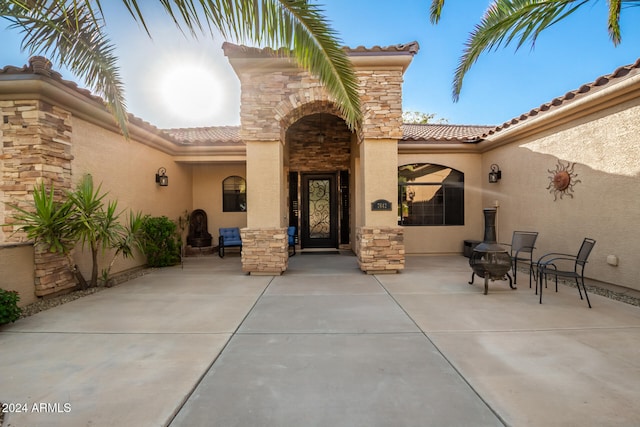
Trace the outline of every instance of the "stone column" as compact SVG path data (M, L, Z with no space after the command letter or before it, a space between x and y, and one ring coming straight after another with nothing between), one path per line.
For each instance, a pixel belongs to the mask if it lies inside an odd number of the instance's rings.
M247 227L241 231L243 243L242 254L242 270L250 274L263 275L279 275L288 268L286 222L284 205L285 185L283 163L283 148L280 141L247 141Z
M2 150L0 157L1 166L0 185L0 223L11 224L14 211L4 203L11 203L26 209L32 209L33 187L43 181L48 186L53 186L57 197L63 197L64 191L71 189L71 164L73 157L71 153L71 114L56 106L40 100L2 100L0 104L0 123ZM67 258L63 255L51 253L38 246L34 253L36 295L41 296L52 294L75 286L76 282ZM23 241L26 237L21 233L16 233L13 225L4 226L1 241Z
M397 140L391 139L365 139L360 145L360 176L362 184L362 194L360 199L363 204L361 222L362 226L358 227L356 237L357 241L356 245L359 265L362 270L368 273L395 273L403 269L405 264L405 254L403 240L403 229L397 225ZM372 206L377 201L389 202L389 207L384 203L379 206Z

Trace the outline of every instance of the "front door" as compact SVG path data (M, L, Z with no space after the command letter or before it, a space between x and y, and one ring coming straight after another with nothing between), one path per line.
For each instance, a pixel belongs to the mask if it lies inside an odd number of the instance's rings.
M337 187L335 174L303 174L302 179L302 186L301 190L302 196L301 241L302 248L338 248L337 205Z

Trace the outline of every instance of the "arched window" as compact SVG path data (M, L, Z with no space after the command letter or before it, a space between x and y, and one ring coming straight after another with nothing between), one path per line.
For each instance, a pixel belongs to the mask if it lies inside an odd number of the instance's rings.
M464 174L458 170L442 165L423 163L418 163L398 167L398 187L399 225L464 225Z
M238 176L230 176L223 180L223 212L245 212L247 208L246 199L246 181L242 178Z

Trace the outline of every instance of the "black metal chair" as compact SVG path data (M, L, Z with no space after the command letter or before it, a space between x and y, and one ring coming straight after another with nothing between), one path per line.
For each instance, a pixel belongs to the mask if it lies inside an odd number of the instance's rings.
M544 278L546 288L547 283L547 275L555 275L556 293L558 289L558 277L572 278L575 279L581 301L583 298L580 288L580 281L589 307L591 306L584 281L584 271L587 260L596 242L595 240L585 237L577 255L558 253L549 253L542 256L537 262L538 276L538 280L536 280L536 294L538 291L538 284L540 291L540 305L542 302L542 282ZM573 270L568 269L564 270L559 268L559 263L573 263Z
M503 244L510 247L510 254L514 279L514 284L517 284L517 277L518 261L529 263L529 279L530 289L532 286L532 276L535 278L534 264L533 259L533 251L535 248L535 243L538 236L538 232L522 231L514 231L511 244Z
M289 257L295 256L296 254L295 238L296 236L296 227L294 226L290 226L287 228L288 244L288 251Z

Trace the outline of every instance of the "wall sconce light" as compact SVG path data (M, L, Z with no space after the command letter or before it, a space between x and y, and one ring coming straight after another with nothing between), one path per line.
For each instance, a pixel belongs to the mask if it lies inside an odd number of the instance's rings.
M501 171L498 165L496 164L492 164L491 167L491 171L489 174L489 183L497 183L501 178Z
M166 168L162 167L158 169L158 171L155 176L155 182L159 184L159 186L168 186L168 177L166 174Z

